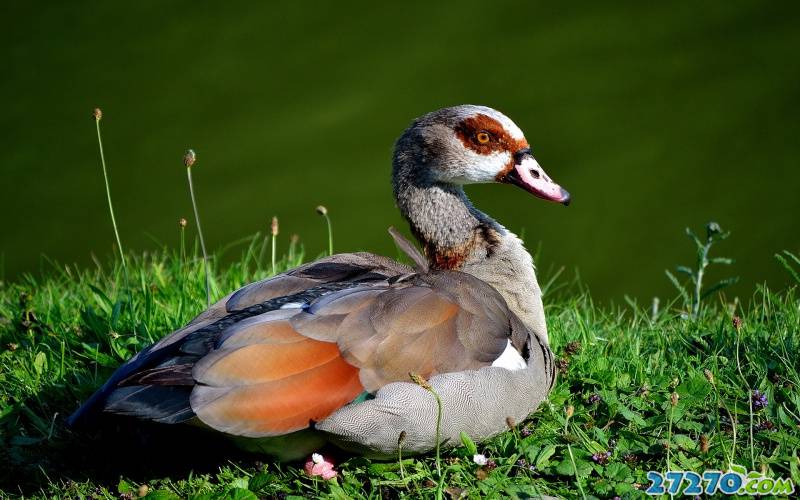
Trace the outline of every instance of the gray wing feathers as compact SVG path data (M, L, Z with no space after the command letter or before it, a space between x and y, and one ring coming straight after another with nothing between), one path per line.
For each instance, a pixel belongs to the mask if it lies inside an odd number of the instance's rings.
M430 379L430 383L440 397L443 406L441 432L441 443L445 446L457 446L460 442L460 433L464 432L477 442L507 430L507 416L519 422L532 413L547 396L555 378L550 351L546 346L534 341L533 350L526 369L511 371L497 366L437 375ZM375 399L345 406L326 419L318 423L316 428L329 434L332 441L344 449L376 458L396 457L400 432L406 432L402 448L404 453L423 453L435 448L437 405L434 397L426 390L409 382L395 382L385 386L377 392Z

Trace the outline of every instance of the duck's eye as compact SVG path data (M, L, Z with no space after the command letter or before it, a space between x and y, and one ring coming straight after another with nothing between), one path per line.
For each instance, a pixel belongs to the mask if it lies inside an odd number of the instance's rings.
M490 135L486 132L479 132L476 136L477 141L482 144L487 144L490 140Z

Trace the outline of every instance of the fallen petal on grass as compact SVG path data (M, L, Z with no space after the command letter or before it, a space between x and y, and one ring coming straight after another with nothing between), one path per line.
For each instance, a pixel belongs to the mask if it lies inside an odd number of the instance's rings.
M309 460L305 463L304 470L311 477L320 477L325 480L333 479L339 474L334 468L334 464L322 455L314 452Z

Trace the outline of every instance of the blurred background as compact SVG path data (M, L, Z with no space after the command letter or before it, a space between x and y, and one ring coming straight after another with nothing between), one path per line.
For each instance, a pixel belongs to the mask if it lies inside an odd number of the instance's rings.
M486 104L505 112L524 130L542 167L574 195L570 208L544 202L505 185L474 186L467 190L476 205L525 238L532 251L541 246L538 267L547 273L564 266L566 277L578 273L597 298L619 302L625 294L645 300L675 295L662 270L694 261L694 248L682 232L687 225L704 234L704 223L713 219L733 235L714 251L736 258L735 266L715 273L742 276L734 292L747 299L758 282L781 288L788 278L772 256L781 249L800 250L800 128L797 114L800 109L800 2L735 1L714 3L588 2L405 2L317 3L289 2L3 2L0 12L3 111L0 115L0 277L7 280L48 268L43 255L62 263L92 266L91 254L107 259L114 249L91 110L103 108L102 130L114 205L124 248L129 251L179 245L178 219L185 216L194 230L182 156L187 147L198 154L194 175L206 240L212 249L267 228L273 214L281 219L279 251L296 232L312 257L327 249L326 228L313 207L326 204L333 220L335 251L397 252L385 229L392 224L407 230L394 207L389 180L392 143L413 118L439 107L463 103Z

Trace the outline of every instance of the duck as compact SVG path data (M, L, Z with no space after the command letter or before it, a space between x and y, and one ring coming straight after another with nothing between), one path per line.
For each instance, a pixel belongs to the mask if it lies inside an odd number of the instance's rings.
M70 426L87 425L104 415L124 416L169 425L188 424L228 436L243 448L293 461L327 445L373 458L428 452L438 445L456 446L462 433L479 442L506 430L510 422L521 422L545 400L557 377L533 260L520 238L472 204L464 191L465 184L492 183L513 185L541 199L568 205L571 195L544 172L520 128L503 113L486 106L460 105L437 110L415 119L396 141L392 161L393 198L422 251L392 228L389 232L412 265L367 252L335 254L248 285L225 296L187 324L138 353L123 365L67 419Z

